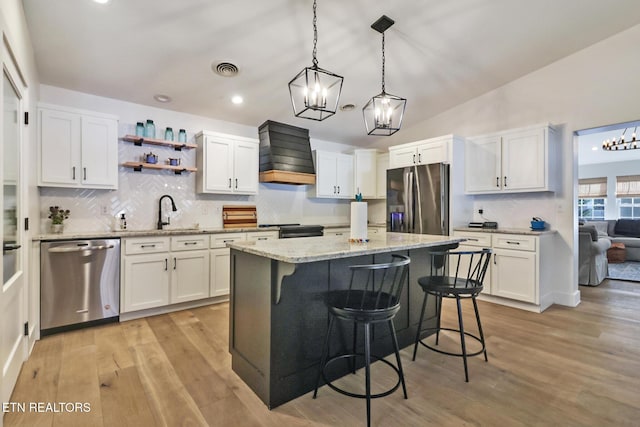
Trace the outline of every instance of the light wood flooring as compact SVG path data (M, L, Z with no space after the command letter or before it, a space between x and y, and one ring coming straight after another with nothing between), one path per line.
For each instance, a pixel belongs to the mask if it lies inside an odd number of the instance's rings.
M411 347L401 351L410 399L404 401L400 390L390 396L372 401L372 421L375 426L551 426L640 426L640 283L607 280L598 287L580 287L583 302L575 309L553 306L540 315L482 302L480 308L489 354L489 363L477 356L469 361L470 382L465 384L461 360L420 348L416 362L411 361ZM228 324L228 304L222 304L46 337L37 343L31 357L24 365L11 402L27 402L27 413L5 413L4 426L252 426L261 427L310 426L353 426L366 424L364 400L349 398L322 386L316 401L308 394L270 411L232 371L227 350ZM28 413L28 402L89 402L91 411L87 413ZM378 365L373 374L374 385L379 388L392 376ZM361 375L351 375L340 381L356 387ZM445 307L448 321L454 319L454 306ZM469 316L466 325L474 324Z

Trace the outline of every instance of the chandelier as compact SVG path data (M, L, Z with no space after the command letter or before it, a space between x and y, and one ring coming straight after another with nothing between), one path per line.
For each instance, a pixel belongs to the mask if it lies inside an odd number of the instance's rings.
M321 121L335 114L337 109L343 81L343 77L323 69L318 66L317 54L317 16L316 11L317 7L316 0L313 1L313 29L314 33L312 58L312 66L305 68L292 79L288 84L293 108L295 116L313 120Z
M633 149L638 149L636 137L636 133L637 127L635 127L630 140L625 141L625 134L628 128L625 128L622 135L619 139L614 138L611 140L607 139L603 142L602 146L603 150L609 151L613 151Z
M394 134L400 129L406 104L406 99L387 93L385 89L385 31L394 24L395 21L384 15L375 22L370 27L382 34L382 81L381 85L382 89L381 93L371 98L363 108L363 116L368 135L376 135L389 136Z

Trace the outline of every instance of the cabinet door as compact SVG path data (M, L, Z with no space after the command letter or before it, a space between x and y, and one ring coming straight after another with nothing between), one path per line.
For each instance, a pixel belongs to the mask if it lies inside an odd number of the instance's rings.
M353 155L338 154L336 158L336 174L337 196L339 198L344 198L348 199L353 198L354 194L353 175Z
M175 252L171 254L172 258L172 271L170 301L172 303L177 303L195 300L209 297L209 250L199 250L194 251Z
M337 197L337 188L336 177L337 171L336 154L327 152L315 151L316 171L316 197L330 197L332 198Z
M536 253L525 251L498 249L494 249L493 259L491 267L492 285L492 295L533 303L537 303L536 298L536 290L538 279L536 264Z
M40 154L40 174L39 185L44 186L74 187L80 184L81 173L80 169L81 137L81 119L79 114L65 112L61 111L41 109L40 114L39 140Z
M502 185L504 191L519 191L544 190L546 186L547 169L545 135L544 129L538 129L511 132L503 135L502 142Z
M374 150L357 150L354 155L354 168L355 188L354 193L361 193L363 197L369 199L377 197L377 152Z
M233 193L233 142L228 140L217 137L207 136L205 139L203 166L204 171L204 191L218 193Z
M417 150L417 163L422 164L427 164L447 162L449 161L448 154L448 146L447 141L438 141L418 145Z
M389 168L393 169L401 167L412 166L417 163L417 154L415 145L408 147L398 147L400 148L392 147L389 150Z
M259 146L257 143L237 141L234 148L234 175L233 190L235 193L250 194L256 194L258 190L259 174Z
M124 259L123 282L122 286L123 290L123 312L127 312L167 305L169 302L169 288L168 253L127 256Z
M118 185L117 130L117 121L108 119L86 116L82 116L81 136L82 140L81 158L81 181L84 187L116 189Z
M379 154L377 158L376 191L376 198L381 199L386 199L387 195L387 170L389 167L389 153Z
M230 249L226 248L220 248L210 250L210 295L211 297L228 295L230 291Z
M500 157L501 159L501 140L500 135L470 139L465 142L465 193L493 193L501 190L502 186Z

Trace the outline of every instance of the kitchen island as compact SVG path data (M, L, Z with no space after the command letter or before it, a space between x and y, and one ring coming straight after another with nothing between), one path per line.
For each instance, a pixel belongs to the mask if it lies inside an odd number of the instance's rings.
M423 294L417 283L418 278L429 273L429 251L456 247L464 239L442 236L395 233L374 234L367 243L351 243L343 236L298 238L270 241L230 243L231 256L230 332L229 341L233 369L252 389L269 408L273 408L314 389L328 322L328 311L324 303L326 291L344 288L348 283L350 275L349 265L389 262L393 253L408 255L411 259L408 278L401 297L401 308L394 321L399 343L401 348L413 343L419 318ZM376 329L374 324L372 348L373 354L384 356L393 352L387 327ZM331 335L330 352L336 352L352 341L353 331L350 325ZM347 373L347 366L338 365L326 375L330 378L339 378ZM433 303L428 309L432 313L436 310Z

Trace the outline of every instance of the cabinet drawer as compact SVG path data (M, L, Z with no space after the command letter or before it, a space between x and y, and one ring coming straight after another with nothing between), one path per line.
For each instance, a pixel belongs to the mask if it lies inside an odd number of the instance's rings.
M237 241L246 241L246 233L223 233L221 234L215 234L210 236L210 248L219 248L226 247L226 244Z
M169 237L150 237L146 238L131 238L123 239L124 241L125 254L127 255L149 253L168 252L170 246Z
M180 251L202 249L207 249L209 242L209 237L204 235L187 235L183 236L175 236L171 237L171 251Z
M533 236L520 235L498 234L493 234L493 247L498 248L518 250L531 251L536 251L536 245L537 237Z
M250 232L246 233L246 240L251 241L257 241L277 239L279 238L279 233L276 231L269 231L265 232Z
M469 246L484 247L488 248L492 246L490 233L476 232L454 232L454 237L458 237L468 239L460 244L463 244Z

